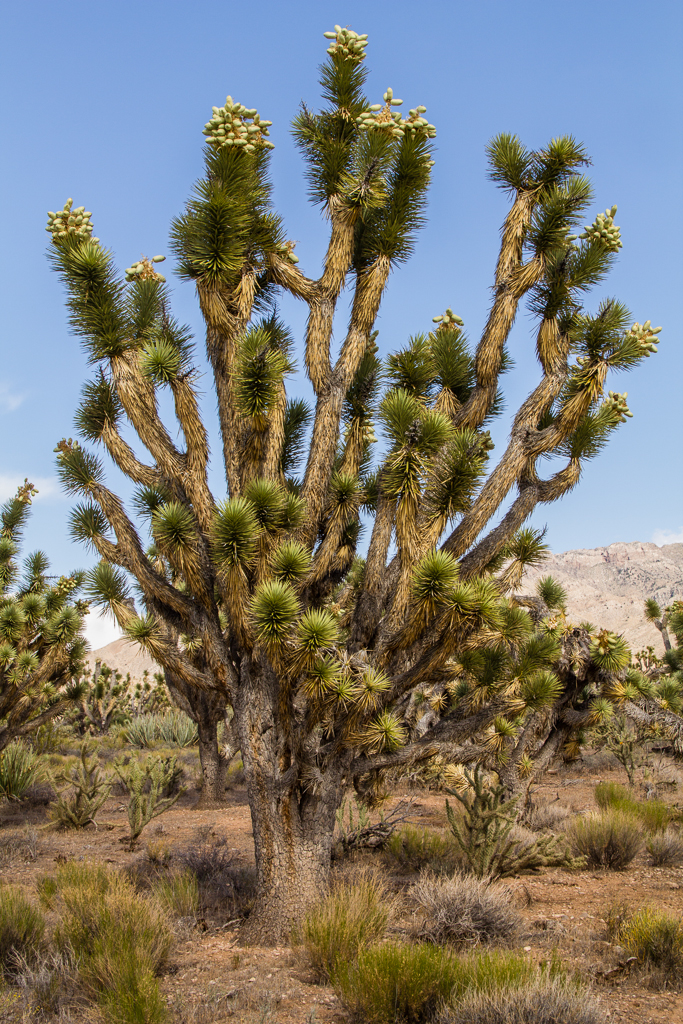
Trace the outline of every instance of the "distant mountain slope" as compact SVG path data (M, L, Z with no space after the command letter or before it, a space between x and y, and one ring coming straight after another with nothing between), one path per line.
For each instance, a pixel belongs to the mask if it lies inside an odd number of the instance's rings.
M586 621L624 634L634 651L652 644L660 655L663 649L659 632L642 616L645 598L653 597L664 607L676 598L683 599L683 544L672 544L659 547L653 543L626 543L618 542L602 548L575 550L549 556L541 567L527 572L520 588L520 592L532 592L541 576L551 575L564 586L568 594L568 616L574 622ZM142 648L124 639L119 639L91 653L87 660L92 668L97 659L124 674L130 671L131 679L141 679L145 669L152 675L161 669Z
M542 566L528 571L520 588L522 592L532 592L539 578L550 574L564 586L568 594L568 617L575 622L587 620L599 626L623 633L634 651L652 644L660 655L663 649L659 631L644 619L643 606L646 598L654 598L663 606L683 597L683 544L672 544L659 547L653 543L628 543L618 542L603 548L576 550L550 555Z
M150 681L155 672L161 671L160 666L154 662L147 652L137 644L131 642L124 638L120 638L95 651L89 653L86 660L90 669L94 667L96 660L106 663L109 668L117 670L124 676L129 672L132 680L141 680L146 669L149 673Z

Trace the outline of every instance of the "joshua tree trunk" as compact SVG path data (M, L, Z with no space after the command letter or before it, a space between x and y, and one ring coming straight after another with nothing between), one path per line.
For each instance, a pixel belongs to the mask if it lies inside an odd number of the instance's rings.
M198 808L207 808L222 803L224 799L228 762L221 754L218 741L218 725L216 721L208 718L198 718L199 750L202 778L202 789L200 798L197 804Z
M203 691L196 687L192 687L171 673L166 672L166 681L172 701L197 724L199 743L199 754L202 777L202 792L196 807L204 809L223 803L225 795L226 776L229 760L222 756L218 742L218 725L224 718L226 707L226 700L219 692Z
M243 673L241 692L241 709L236 708L236 718L240 724L240 741L252 821L259 896L243 932L247 942L270 944L287 940L294 922L301 919L309 907L323 897L328 890L335 816L343 795L345 759L342 755L337 766L318 781L311 778L311 789L302 790L299 771L287 747L287 738L277 711L277 683L269 671L258 681L248 667Z

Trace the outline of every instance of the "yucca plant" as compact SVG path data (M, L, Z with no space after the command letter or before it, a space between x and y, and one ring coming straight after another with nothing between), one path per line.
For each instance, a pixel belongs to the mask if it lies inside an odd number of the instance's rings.
M28 736L43 725L76 705L85 688L78 680L87 645L82 633L83 619L89 604L73 598L83 583L83 572L57 579L49 576L49 561L41 551L30 553L19 567L20 542L36 489L27 479L15 496L0 506L0 752L17 737Z
M70 321L96 370L76 417L79 437L58 444L58 470L65 489L81 497L72 517L73 534L102 558L88 578L88 593L162 666L172 698L189 714L205 700L209 725L232 706L235 742L241 749L255 835L259 895L246 930L249 939L279 940L327 888L336 812L349 782L366 791L381 773L431 760L445 741L454 760L467 756L508 766L508 790L543 768L577 729L604 714L605 688L623 652L612 652L611 667L591 662L590 637L555 618L544 626L510 598L525 568L543 556L542 536L524 525L536 506L557 500L577 485L584 465L630 414L625 395L606 390L610 372L632 368L656 350L659 329L633 321L624 304L609 298L585 310L582 296L605 277L621 245L614 206L577 232L593 200L584 147L566 135L532 151L511 135L496 136L487 148L491 178L511 197L497 260L492 306L481 338L471 348L461 318L449 308L388 359L380 352L375 325L392 270L411 257L425 215L436 130L418 105L405 114L390 88L379 103L366 93L365 36L336 26L321 73L324 108L301 107L292 130L305 162L311 199L329 220L330 240L320 277L306 276L271 198L269 120L229 96L207 122L203 173L170 233L178 275L196 287L217 404L227 496L209 491L207 433L202 419L189 331L173 318L159 256L133 263L122 277L111 253L93 236L91 213L71 203L49 214L50 260L65 284ZM534 319L540 380L515 416L509 443L491 470L488 423L501 407L499 389L512 324L525 301ZM301 300L309 310L302 354L316 408L287 396L286 379L294 370L294 340L275 310L283 292ZM84 445L100 445L136 488L129 510L106 485L102 460ZM338 350L332 348L336 314L345 287L351 316ZM168 391L178 423L162 423L158 399ZM359 558L363 516L372 520L365 561ZM130 600L131 579L144 602L138 614ZM548 456L564 460L549 476L542 473ZM377 427L385 434L381 456L373 456ZM512 503L499 523L496 515L508 497ZM204 726L197 714L201 756ZM137 529L142 518L151 547Z
M0 752L0 796L10 800L20 800L31 786L43 775L45 768L45 757L37 754L21 741L13 741Z

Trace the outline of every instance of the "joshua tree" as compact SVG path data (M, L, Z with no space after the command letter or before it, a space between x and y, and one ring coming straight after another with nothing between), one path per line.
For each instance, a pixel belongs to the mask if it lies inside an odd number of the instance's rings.
M0 751L15 738L25 736L75 704L82 694L83 688L77 681L87 645L81 631L88 603L71 600L82 583L83 573L77 573L51 582L48 576L49 564L44 552L36 551L25 558L22 571L17 564L18 546L36 489L27 480L14 497L0 506Z
M92 234L91 213L71 203L49 217L51 261L65 283L71 323L97 371L85 388L75 424L84 441L99 443L138 489L130 512L105 484L102 462L77 441L61 441L57 463L64 487L86 499L73 510L72 530L102 558L89 577L90 592L163 667L172 693L215 694L231 705L248 785L260 889L247 931L253 938L278 939L327 885L335 815L346 788L391 767L419 762L449 743L454 752L497 720L539 713L562 697L548 678L520 694L511 683L481 703L445 699L423 734L411 740L405 716L412 694L427 681L457 677L464 654L493 646L516 650L532 629L530 615L504 598L539 554L539 536L522 526L537 505L555 501L577 485L584 461L597 454L629 412L624 395L604 391L609 371L630 369L655 350L658 330L632 321L622 303L604 299L595 314L583 310L581 295L605 276L621 244L612 206L578 236L572 232L592 200L585 151L573 138L559 138L532 152L512 135L497 136L488 147L491 177L511 198L497 261L492 306L481 338L471 352L460 319L450 308L396 354L380 359L374 326L392 268L408 259L423 221L436 130L418 106L402 117L391 88L377 104L365 97L365 38L337 25L320 75L325 106L318 114L303 104L292 127L306 166L310 195L330 222L329 244L319 278L305 276L270 198L268 121L229 96L205 126L205 172L170 232L179 276L196 284L219 413L227 496L213 497L207 483L208 446L197 397L189 333L173 319L158 256L131 265L122 280L111 255ZM509 362L506 345L518 308L525 298L535 318L540 380L515 416L508 446L487 476L491 442L485 426L499 408L499 381ZM309 308L302 352L316 407L286 397L285 378L293 372L293 340L274 307L279 292L289 292ZM183 439L180 447L159 416L157 394L169 390ZM338 352L331 338L338 299L350 290L350 317ZM362 514L372 521L365 561L357 557ZM127 591L131 577L144 600L144 614L132 612ZM386 435L382 456L372 459L377 419ZM540 468L548 455L565 461L545 479ZM154 546L146 552L134 516L150 530ZM489 526L508 495L513 500L499 523Z

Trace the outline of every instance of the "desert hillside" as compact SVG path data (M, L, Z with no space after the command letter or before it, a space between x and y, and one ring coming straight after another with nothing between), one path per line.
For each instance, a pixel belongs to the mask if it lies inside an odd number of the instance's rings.
M550 574L564 586L568 594L568 612L570 619L577 622L587 620L596 625L624 633L634 651L652 644L659 653L663 650L659 632L643 618L643 603L646 598L653 597L663 606L678 598L683 599L683 544L672 544L659 547L653 543L629 543L617 542L606 547L574 550L558 554L550 554L542 566L527 573L520 589L524 592L532 592L539 578ZM88 655L88 663L92 667L98 659L124 674L129 672L132 679L140 679L146 668L151 675L160 668L140 647L124 639L119 639Z
M653 543L634 542L630 543L617 542L606 547L575 550L549 555L542 567L528 571L520 589L526 592L534 590L538 578L550 574L564 586L568 594L568 614L570 619L577 622L587 620L597 625L623 633L634 651L652 644L660 655L663 650L660 635L656 628L644 619L643 605L646 598L654 598L663 606L683 597L683 543L658 546Z
M152 659L147 652L137 644L132 643L124 638L120 638L103 647L89 653L86 659L89 668L92 669L98 660L117 670L124 676L129 672L132 680L141 680L146 669L149 673L150 680L154 673L162 670Z

